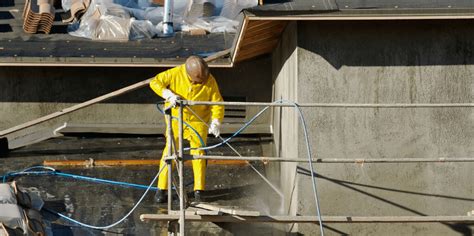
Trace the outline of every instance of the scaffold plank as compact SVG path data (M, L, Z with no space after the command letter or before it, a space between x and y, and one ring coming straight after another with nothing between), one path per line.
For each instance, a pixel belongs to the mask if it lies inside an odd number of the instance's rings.
M211 211L221 212L226 214L242 216L259 216L261 215L260 212L256 211L247 210L239 209L235 209L231 207L214 205L202 203L192 205L195 207L205 209Z

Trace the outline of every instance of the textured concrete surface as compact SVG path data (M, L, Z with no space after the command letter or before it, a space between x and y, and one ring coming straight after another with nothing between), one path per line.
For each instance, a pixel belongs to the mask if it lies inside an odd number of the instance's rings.
M472 49L474 45L474 32L471 21L398 21L394 22L300 22L297 26L298 64L297 88L298 102L339 103L472 103L474 60ZM455 108L373 109L305 108L304 112L310 132L310 144L314 152L314 157L323 158L401 158L474 157L472 126L473 110L469 108ZM412 164L316 164L322 212L323 215L385 216L396 215L464 215L474 207L473 163L420 163ZM473 235L472 225L434 224L382 224L328 225L326 232L331 235ZM301 164L298 168L298 213L304 215L315 215L315 208L307 164ZM298 225L298 232L310 235L316 234L317 227L313 225ZM298 141L300 158L306 155L305 142Z
M297 97L297 89L298 83L296 79L297 75L297 59L296 22L291 22L287 27L282 36L281 42L273 54L273 76L274 80L273 85L273 100L275 101L283 99L296 101ZM275 152L276 156L293 157L297 158L298 148L298 143L301 139L298 127L298 117L294 108L275 108L273 111L273 122L274 132ZM269 163L272 168L280 168L280 185L285 197L284 202L280 209L282 214L293 215L297 215L297 207L298 191L296 191L297 185L295 185L297 163Z

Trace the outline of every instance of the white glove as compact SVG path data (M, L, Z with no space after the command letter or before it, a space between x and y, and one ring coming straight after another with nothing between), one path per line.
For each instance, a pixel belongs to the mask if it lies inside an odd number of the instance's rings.
M177 103L177 102L180 98L179 96L175 94L171 91L167 89L163 89L162 92L163 98L165 98L167 102L171 103L170 104L170 107L175 107Z
M216 137L219 137L220 133L220 125L221 125L218 119L213 119L209 127L208 133L211 134L212 134Z

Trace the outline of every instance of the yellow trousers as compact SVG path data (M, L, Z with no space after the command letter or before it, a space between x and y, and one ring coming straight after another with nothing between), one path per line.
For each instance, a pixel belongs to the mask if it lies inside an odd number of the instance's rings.
M194 177L194 191L199 190L205 190L206 164L206 160L192 160L192 164ZM185 126L183 129L183 139L189 141L191 148L197 148L202 146L199 137L189 128ZM169 168L165 167L159 176L158 183L158 188L162 190L168 189L168 169ZM199 134L204 142L205 146L207 142L207 131L206 127L201 124L199 125L193 125L191 122L191 126L196 129ZM173 120L173 132L174 140L177 150L179 145L178 134L179 136L177 125ZM167 163L163 160L168 154L168 146L166 146L163 151L162 158L160 162L160 170ZM191 150L190 155L203 155L206 153L202 150ZM186 148L187 145L183 143Z

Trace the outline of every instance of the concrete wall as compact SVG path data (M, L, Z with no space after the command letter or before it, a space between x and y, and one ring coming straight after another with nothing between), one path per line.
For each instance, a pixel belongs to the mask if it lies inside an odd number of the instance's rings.
M297 26L297 97L298 102L341 103L471 103L473 99L474 53L474 29L471 21L414 21L340 22L299 22ZM473 110L468 108L369 109L305 108L304 110L311 136L310 144L317 158L409 158L472 157L474 153L472 126ZM318 180L322 214L348 216L464 215L474 207L473 163L369 164L315 164ZM472 235L473 228L466 225L433 223L432 224L329 224L325 231L330 235ZM316 211L309 176L308 165L300 164L298 174L297 213L304 215L315 215ZM316 225L302 224L296 229L302 233L314 236L319 231ZM299 131L299 156L304 158L307 148Z
M151 77L164 70L159 68L86 68L44 67L0 67L0 129L2 130L59 110L104 94ZM56 126L66 121L74 123L142 124L156 124L162 122L162 116L157 112L154 103L161 100L147 87L107 101L53 120L44 125L25 130L27 132L46 126ZM219 84L223 96L237 96L246 97L248 101L269 101L271 97L271 59L267 56L251 62L244 62L231 69L211 69ZM256 122L268 123L271 115L267 114ZM260 93L254 93L248 88L256 89ZM248 117L256 111L248 110ZM21 132L13 135L20 135Z
M282 35L280 43L273 54L273 101L284 100L297 100L297 53L296 22L291 22ZM275 152L276 156L295 157L298 152L298 142L299 138L298 125L298 118L294 109L290 108L274 108L273 113L274 141L276 147ZM286 197L278 208L279 213L283 214L296 215L297 211L297 196L298 192L296 188L296 163L269 163L272 165L276 165L280 166L280 185L283 192Z

